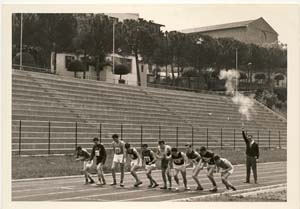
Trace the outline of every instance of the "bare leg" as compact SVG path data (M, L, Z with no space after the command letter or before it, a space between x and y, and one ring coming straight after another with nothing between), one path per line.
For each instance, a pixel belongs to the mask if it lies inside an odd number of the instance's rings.
M198 166L196 167L195 168L193 172L192 177L197 184L198 186L198 188L202 188L202 187L198 178L198 175L200 171L200 167Z
M115 171L116 167L116 163L114 161L112 164L112 169L111 167L112 172L113 182L113 184L116 184L116 175Z
M170 167L168 167L166 173L167 171L167 176L170 187L169 188L173 187L172 186L172 178L171 171Z
M217 186L213 176L214 168L209 168L208 171L207 177L208 177L212 184L215 189Z
M164 187L167 187L167 183L166 170L167 169L163 168L161 170L162 178L164 183Z
M184 186L187 190L187 187L188 189L187 184L186 171L181 171L181 173L183 180Z
M121 176L120 183L123 183L124 178L124 174L125 164L124 163L120 163Z
M134 166L130 169L132 170L130 171L132 176L135 178L136 182L140 182L140 181L137 175L136 171L138 167L139 166Z

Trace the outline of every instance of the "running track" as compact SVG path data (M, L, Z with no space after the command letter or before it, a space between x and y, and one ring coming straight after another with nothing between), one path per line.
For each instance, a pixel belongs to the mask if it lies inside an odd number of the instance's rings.
M107 201L175 201L180 199L212 194L207 190L211 188L211 185L205 174L206 174L205 170L200 172L199 178L205 190L201 192L197 191L193 191L196 187L195 183L191 177L191 169L188 169L188 183L191 188L191 191L183 191L182 187L179 192L173 191L162 190L158 187L154 189L148 189L147 186L149 182L143 171L139 175L144 183L138 188L134 188L133 185L134 181L131 175L127 173L124 180L125 184L124 188L117 186L113 187L109 185L102 186L90 185L84 185L84 180L82 176L74 176L66 178L52 178L38 179L16 180L12 182L12 200L15 201ZM283 184L287 182L286 169L286 162L275 162L271 163L258 163L258 178L259 184L256 185L243 183L245 179L245 165L238 165L234 166L235 171L229 179L237 188L239 190L249 189L257 187L263 187L271 185ZM219 192L224 192L224 186L221 182L219 173L214 175L218 185ZM160 171L153 172L153 176L160 184L162 183ZM111 176L107 173L106 178L107 184L111 183ZM181 185L182 185L181 175L180 177ZM120 178L117 174L117 180Z

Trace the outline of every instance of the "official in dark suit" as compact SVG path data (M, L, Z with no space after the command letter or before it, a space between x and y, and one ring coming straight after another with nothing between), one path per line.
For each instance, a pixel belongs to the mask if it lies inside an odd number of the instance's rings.
M242 132L243 138L246 144L246 169L247 167L246 182L244 183L250 183L250 173L251 168L252 168L254 179L254 183L257 184L257 161L259 158L259 147L257 143L253 140L253 136L251 135L247 135L244 130L244 127L242 127Z

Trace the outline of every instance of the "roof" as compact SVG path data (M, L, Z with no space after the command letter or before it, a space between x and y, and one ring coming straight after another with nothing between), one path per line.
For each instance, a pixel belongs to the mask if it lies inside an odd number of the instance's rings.
M255 20L251 20L236 22L223 24L208 26L193 28L188 29L180 30L180 32L184 33L188 33L205 32L218 30L234 28L246 27L251 23L257 20L258 19L253 19Z

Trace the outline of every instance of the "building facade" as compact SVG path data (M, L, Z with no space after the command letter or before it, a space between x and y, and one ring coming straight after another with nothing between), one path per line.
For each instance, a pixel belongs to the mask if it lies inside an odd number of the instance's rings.
M126 75L122 75L122 80L125 80L125 84L136 86L137 84L137 74L136 61L134 56L123 56L116 54L109 54L106 58L107 61L112 62L112 57L114 57L115 66L121 64L127 66L130 72ZM74 73L68 70L68 64L74 60L78 60L82 61L84 54L62 53L56 53L56 74L61 76L74 77ZM98 79L97 73L94 66L89 66L88 70L85 74L85 79L105 81L105 82L117 84L119 81L120 76L113 73L112 66L108 66L104 67L102 71L101 70ZM148 65L141 63L139 65L140 70L141 86L147 86L147 81ZM52 52L51 61L51 71L54 72L54 62L53 60L55 55ZM84 72L77 72L75 77L83 79L84 77Z
M268 43L274 43L278 42L278 34L262 17L254 20L251 20L224 24L202 27L194 28L182 30L180 32L188 34L199 34L206 35L210 36L214 38L232 38L245 43L250 43L258 45L262 45Z

